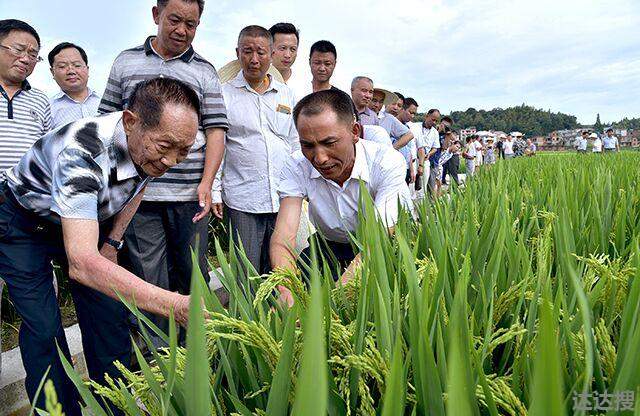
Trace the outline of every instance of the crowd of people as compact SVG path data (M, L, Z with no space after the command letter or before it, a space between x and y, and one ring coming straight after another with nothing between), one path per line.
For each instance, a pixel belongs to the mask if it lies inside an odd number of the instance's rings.
M620 144L617 137L614 135L614 131L612 128L608 128L602 138L595 132L591 132L588 130L583 130L580 136L577 136L574 141L574 145L578 153L586 153L590 143L591 147L591 151L594 153L613 152L620 151Z
M79 399L62 366L55 343L69 359L52 277L52 260L69 274L89 375L98 382L119 375L112 362L128 363L131 351L129 314L118 298L134 301L163 330L171 312L180 324L187 325L193 246L201 271L207 271L208 220L212 214L228 223L234 241L240 245L258 275L280 267L298 270L298 262L310 254L297 237L314 230L326 240L324 247L337 260L335 280L344 284L361 258L349 240L357 228L361 183L372 196L380 219L392 232L401 206L410 211L416 199L438 196L447 181L458 183L460 159L464 159L468 178L482 166L517 155L516 139L506 136L495 143L471 136L463 144L451 118L432 107L421 123L412 123L420 104L411 96L377 87L370 76L356 75L347 94L330 83L339 52L331 41L319 40L311 46L308 63L313 78L306 95L298 97L288 85L298 53L300 33L292 23L279 23L268 29L253 24L240 30L235 51L237 60L222 80L213 64L191 47L204 9L204 0L157 0L151 11L158 32L116 56L102 96L89 87L89 58L79 42L63 42L50 50L47 63L61 92L50 98L26 81L39 61L42 48L38 32L26 22L13 19L0 20L0 275L22 320L19 340L26 373L26 389L32 401L44 373L53 381L66 415L80 415ZM294 301L286 288L278 287L280 300L290 305ZM535 146L530 142L524 153L535 154Z

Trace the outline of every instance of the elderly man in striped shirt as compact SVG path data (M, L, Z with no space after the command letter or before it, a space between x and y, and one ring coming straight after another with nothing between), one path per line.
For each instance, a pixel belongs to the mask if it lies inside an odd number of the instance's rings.
M149 282L161 287L188 294L192 269L190 250L199 239L198 251L199 267L208 279L206 254L209 213L211 209L212 185L224 153L224 134L228 127L226 111L217 72L212 64L196 53L191 45L196 33L204 5L204 0L158 0L152 11L154 20L158 27L157 36L150 37L140 46L124 51L115 59L99 109L103 113L125 109L131 93L138 82L159 76L177 79L192 87L200 99L200 128L195 143L185 160L149 184L142 202L125 235L125 255L120 257L126 267ZM168 330L167 322L154 317L158 326ZM163 345L158 337L157 344Z

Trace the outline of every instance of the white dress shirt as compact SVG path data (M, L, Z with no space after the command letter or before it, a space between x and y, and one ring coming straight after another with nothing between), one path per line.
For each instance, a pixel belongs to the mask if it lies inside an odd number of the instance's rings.
M235 210L251 213L276 213L279 208L279 198L277 192L283 166L292 152L300 148L298 135L293 120L292 112L295 105L294 95L290 88L270 76L270 86L264 94L259 94L251 88L241 70L236 77L223 85L222 90L227 110L229 129L226 134L225 156L221 179L222 199L226 205ZM213 192L213 202L220 202L220 194Z
M52 116L52 130L58 127L83 118L96 116L100 102L100 97L95 91L88 89L89 94L82 103L74 100L62 91L55 95L50 100L50 104Z
M386 130L382 126L368 125L363 126L363 139L392 147L392 140L390 136Z
M596 138L593 142L593 147L592 151L597 153L602 152L602 140L598 138Z
M605 135L602 140L604 149L607 150L612 150L617 148L618 140L616 136L612 136L610 137L607 135Z
M405 181L405 163L401 154L391 147L360 139L355 146L356 157L351 175L342 186L323 177L300 152L296 152L288 161L282 173L279 192L281 198L293 197L308 198L309 204L309 214L311 222L328 241L349 243L349 234L357 231L360 194L360 178L368 190L373 200L380 218L384 220L387 227L391 227L396 224L398 216L398 200L410 211L412 206L410 193Z

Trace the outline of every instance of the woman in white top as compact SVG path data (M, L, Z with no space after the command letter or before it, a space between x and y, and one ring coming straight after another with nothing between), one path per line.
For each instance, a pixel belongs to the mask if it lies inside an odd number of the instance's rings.
M507 136L504 141L503 144L504 155L505 159L509 159L514 157L514 148L513 150L514 143L513 139L511 136Z
M482 139L477 136L476 136L475 140L472 144L474 145L476 150L475 163L476 169L478 169L483 163L483 154L484 146L482 142Z

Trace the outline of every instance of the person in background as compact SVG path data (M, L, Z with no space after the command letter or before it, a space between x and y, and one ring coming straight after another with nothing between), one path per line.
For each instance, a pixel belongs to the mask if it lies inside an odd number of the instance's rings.
M504 138L503 145L504 159L511 159L515 157L514 144L514 140L512 136L511 135L508 135Z
M41 47L40 37L34 28L25 22L14 19L0 20L0 181L4 176L6 170L17 164L23 154L27 152L34 142L51 129L51 111L47 95L40 90L31 87L27 79L33 72L37 63L43 61L39 54Z
M594 133L591 133L589 137L593 139L592 146L592 152L595 153L602 153L602 141L599 137L597 133L593 132Z
M495 151L494 139L492 137L488 137L487 142L485 146L485 164L490 165L491 165L495 164L496 160Z
M580 153L586 153L587 149L588 141L588 131L584 130L580 136L576 138L576 144L577 152Z
M295 102L294 95L291 89L268 74L273 48L273 40L269 31L260 26L252 25L242 29L238 36L236 52L242 68L235 78L224 84L222 90L228 110L229 128L226 137L226 152L221 181L221 198L214 201L221 210L224 202L226 216L230 224L230 230L236 243L241 243L248 259L259 274L270 272L269 245L281 203L277 192L283 167L293 151L300 147L292 115Z
M399 98L395 104L391 103L385 108L385 112L394 116L397 117L399 112L401 111L405 97L401 93L397 92L393 93Z
M337 61L337 52L335 46L330 42L326 40L321 40L316 42L311 46L310 51L309 65L312 76L312 92L331 89L332 90L340 90L331 84L330 81L334 71Z
M351 96L356 109L358 113L357 115L362 125L379 125L378 116L368 107L373 96L374 86L373 80L364 76L357 76L352 80L351 87Z
M276 23L269 30L273 39L274 47L272 59L272 63L280 73L287 84L292 75L292 67L296 60L298 51L299 41L299 31L292 23Z
M414 135L406 125L402 123L395 117L386 113L382 108L386 98L386 90L374 89L373 95L369 107L378 117L378 125L384 128L392 139L393 147L397 150L399 150L406 146L414 137Z
M441 146L440 133L438 129L438 125L441 115L439 109L431 109L426 112L425 118L422 124L422 129L424 141L424 147L418 150L418 169L420 174L420 166L424 169L425 159L428 160L429 166L428 176L424 175L427 182L427 189L430 193L434 193L436 188L436 166L439 160L439 154Z
M477 149L475 145L475 141L477 136L471 135L466 138L466 145L461 157L465 158L466 176L467 178L471 178L475 173L475 169L476 165L475 162Z
M126 109L135 86L141 81L159 77L178 79L191 87L199 97L201 107L199 114L200 125L196 140L183 161L149 183L142 201L124 236L125 246L120 258L125 268L156 286L177 291L184 294L189 293L193 266L191 249L196 250L198 266L208 283L209 278L207 256L209 214L212 207L212 186L224 153L224 135L228 125L225 106L217 73L213 65L196 52L192 46L204 7L204 0L157 0L151 14L157 27L157 35L148 37L142 45L121 52L114 61L99 108L99 113L109 113ZM160 317L148 316L157 326L168 331L168 322ZM152 338L157 347L166 344L158 337L152 334ZM221 217L222 211L214 211L216 216Z
M613 128L608 128L604 137L602 141L604 150L605 153L610 152L620 152L620 147L618 139L614 134Z
M527 156L534 156L536 155L537 147L534 142L530 139L527 139L527 146L524 154Z
M447 184L446 180L447 174L451 178L459 185L458 175L460 162L460 148L463 146L459 146L458 150L452 154L451 158L446 161L443 166L442 181L443 184ZM446 132L447 129L452 130L454 122L450 116L445 116L441 118L440 127ZM456 137L457 140L457 134Z
M53 129L79 119L96 115L100 102L100 96L87 86L89 77L88 57L84 49L77 45L66 41L55 46L48 55L51 74L61 91L50 99L52 118L52 125Z
M507 136L503 133L501 133L498 137L496 142L495 147L497 151L497 157L502 159L506 158L504 156L504 141Z
M185 158L194 142L198 128L199 98L187 84L167 78L157 78L137 84L131 93L129 109L99 117L86 118L66 125L45 135L34 144L17 165L7 172L7 179L0 186L0 254L0 274L7 283L10 298L22 319L19 338L20 350L26 373L25 385L29 399L40 408L44 408L45 398L42 393L34 403L39 385L45 373L52 381L66 415L81 416L78 391L63 369L58 348L67 361L71 359L53 286L51 261L55 259L71 279L70 289L82 335L82 344L90 379L103 384L106 374L115 380L122 375L113 362L118 361L127 367L130 361L131 345L127 309L119 300L119 296L144 310L167 317L173 312L178 324L187 325L189 297L162 289L142 280L118 265L117 256L123 233L136 210L149 179L158 177Z
M480 168L483 164L484 160L483 159L484 146L482 138L476 135L475 138L474 144L476 148L476 157L475 161L476 165L475 168L475 172L477 172L482 168Z
M411 198L403 174L404 161L401 155L390 147L367 141L360 140L360 125L356 122L350 98L345 92L327 90L314 93L303 98L294 110L294 119L300 135L301 150L289 158L283 171L279 187L281 205L271 243L270 258L274 269L298 270L297 253L293 250L303 199L308 198L310 219L327 243L319 245L325 258L335 258L339 264L330 264L334 279L344 286L351 277L360 261L360 255L352 248L350 235L357 230L359 218L360 190L363 184L372 197L377 216L392 233L398 219L400 205L411 211ZM295 302L289 290L282 286L278 286L281 301L290 306ZM300 255L307 262L311 253L309 248Z
M398 120L406 126L408 126L410 122L412 122L417 112L418 104L415 99L408 97L403 100L403 107L398 116ZM410 148L409 151L402 151L402 149L410 146L408 145L400 150L404 155L408 165L405 179L407 183L415 183L416 175L416 170L414 166L416 158L416 156Z

